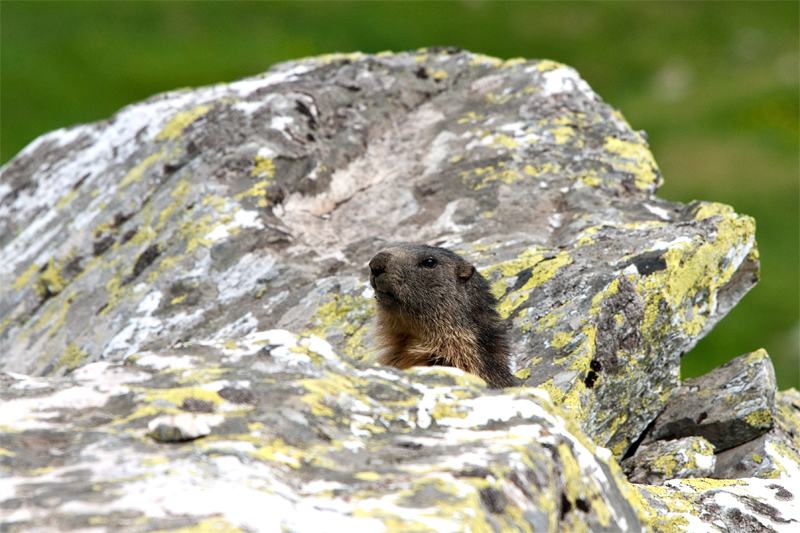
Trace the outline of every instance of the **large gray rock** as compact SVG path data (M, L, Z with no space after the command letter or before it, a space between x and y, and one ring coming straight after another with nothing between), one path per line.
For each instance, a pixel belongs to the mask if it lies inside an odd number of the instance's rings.
M578 419L586 433L620 457L677 390L680 355L691 348L756 281L757 264L753 220L718 204L675 205L653 196L662 179L642 134L632 130L618 112L604 103L571 68L549 61L498 60L462 52L432 50L415 54L328 56L279 65L265 75L225 85L164 94L125 108L107 121L62 130L40 137L3 168L0 195L0 265L6 285L2 292L0 369L31 375L62 375L83 362L116 361L139 350L165 348L181 342L237 337L257 329L281 328L319 333L356 361L370 355L364 334L373 311L364 265L388 241L407 240L445 245L476 261L500 300L500 314L508 321L515 366L529 385L543 387Z
M587 527L592 531L645 531L638 518L638 501L609 452L590 443L540 389L514 389L503 394L485 389L481 380L451 368L418 369L406 374L396 370L354 365L334 354L329 344L313 336L297 337L285 331L273 330L244 336L235 346L221 342L129 357L125 364L90 363L61 378L14 378L1 393L0 427L14 429L3 437L2 465L13 477L0 480L5 532L44 530L54 521L59 531L100 526L108 531L155 531L197 524L222 524L230 531L383 531L384 524L422 531L507 529L542 532ZM183 445L163 444L149 437L158 426L157 440L182 440L200 424L211 434ZM209 401L213 413L189 413L186 406Z
M677 439L692 436L705 437L718 453L758 438L772 428L774 419L776 383L772 363L766 352L762 349L736 358L703 376L686 380L660 416L656 420L644 440L644 444L659 440Z
M123 109L109 120L42 135L0 170L0 370L4 371L1 501L8 530L97 528L110 531L150 531L199 524L200 529L291 530L408 528L633 531L663 523L658 490L640 498L616 465L679 389L679 358L710 330L758 279L753 220L717 203L667 203L654 195L662 180L643 133L635 131L570 68L550 61L500 60L447 48L414 53L322 56L278 65L264 75L227 84L160 95ZM364 265L386 242L403 240L443 245L467 256L490 281L507 325L515 372L528 387L491 392L471 377L449 368L397 372L370 363L369 323L374 311ZM746 500L727 499L722 509L746 514ZM551 406L536 386L569 414ZM790 467L776 482L795 475Z

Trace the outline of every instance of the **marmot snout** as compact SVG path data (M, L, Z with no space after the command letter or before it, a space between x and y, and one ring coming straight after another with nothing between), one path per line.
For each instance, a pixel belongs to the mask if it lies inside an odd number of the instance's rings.
M492 389L511 386L515 383L508 367L508 355L504 336L495 307L497 302L490 292L488 283L472 265L456 254L445 249L422 245L402 244L383 250L370 260L370 283L374 290L377 303L376 332L380 354L377 361L403 370L413 366L445 365L453 366L481 377Z

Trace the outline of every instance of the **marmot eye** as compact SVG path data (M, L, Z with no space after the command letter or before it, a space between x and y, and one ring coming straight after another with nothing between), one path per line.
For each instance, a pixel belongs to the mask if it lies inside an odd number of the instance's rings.
M422 266L428 268L433 268L437 265L437 261L432 258L428 258L423 260L420 264Z

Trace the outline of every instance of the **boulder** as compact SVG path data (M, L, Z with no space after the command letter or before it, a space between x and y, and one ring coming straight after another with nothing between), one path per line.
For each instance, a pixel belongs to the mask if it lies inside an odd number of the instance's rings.
M717 453L753 440L765 433L773 426L776 385L772 364L766 352L762 349L736 358L703 376L686 380L648 432L643 442L645 444L661 439L669 440L691 436L703 437L712 444Z
M661 485L664 481L674 479L710 477L714 472L716 461L713 446L705 439L701 437L685 437L687 438L665 441L663 440L640 446L634 456L624 459L620 465L630 481L638 484Z
M765 479L776 479L786 477L798 467L799 462L796 452L800 447L800 393L793 389L776 393L775 410L775 423L771 430L757 438L716 454L716 466L712 477L722 479L753 477Z
M30 531L56 520L60 531L101 525L108 531L171 530L193 525L237 531L380 531L390 523L399 528L436 531L459 527L548 531L582 527L595 531L641 531L638 500L609 451L595 446L540 388L488 391L480 379L452 368L432 367L406 373L354 363L335 354L329 344L313 335L297 336L279 329L245 335L234 344L225 341L133 355L123 363L97 362L83 365L64 378L13 378L1 394L0 427L14 429L3 436L2 465L13 477L0 480L7 531ZM211 414L189 412L199 402L211 403Z
M679 361L758 280L754 220L718 203L668 203L654 195L663 180L642 132L635 131L569 67L549 60L501 60L446 47L398 54L336 54L283 63L262 75L227 84L169 92L126 107L105 121L58 130L38 138L0 170L0 345L3 514L7 531L97 528L110 531L203 530L481 529L635 531L692 523L692 505L667 507L669 501L690 501L679 488L634 488L615 462L636 452L646 431L680 388ZM506 326L518 388L491 392L474 376L437 367L400 372L371 362L370 321L375 311L365 263L381 248L396 241L426 242L462 253L489 280ZM717 510L768 524L748 502L770 496L779 518L795 512L784 492L748 495L744 484L740 496L719 500ZM791 460L777 481L794 476ZM700 485L695 500L717 490ZM790 522L772 522L769 527L788 530ZM797 457L794 443L785 457Z

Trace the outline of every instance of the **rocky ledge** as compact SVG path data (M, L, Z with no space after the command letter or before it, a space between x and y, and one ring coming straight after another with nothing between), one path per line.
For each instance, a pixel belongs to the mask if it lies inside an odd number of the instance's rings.
M379 531L388 530L475 531L794 531L800 518L800 394L776 391L772 366L765 351L749 353L697 380L679 381L680 360L758 280L755 221L715 202L676 204L654 196L663 179L645 141L569 67L550 61L501 60L443 47L399 54L321 56L277 65L261 76L211 87L167 93L124 108L108 120L52 132L37 139L0 170L0 432L0 502L4 531ZM490 282L508 331L517 387L491 392L480 379L450 368L430 367L403 372L371 362L370 323L374 310L365 264L382 246L397 241L427 242L464 254Z

